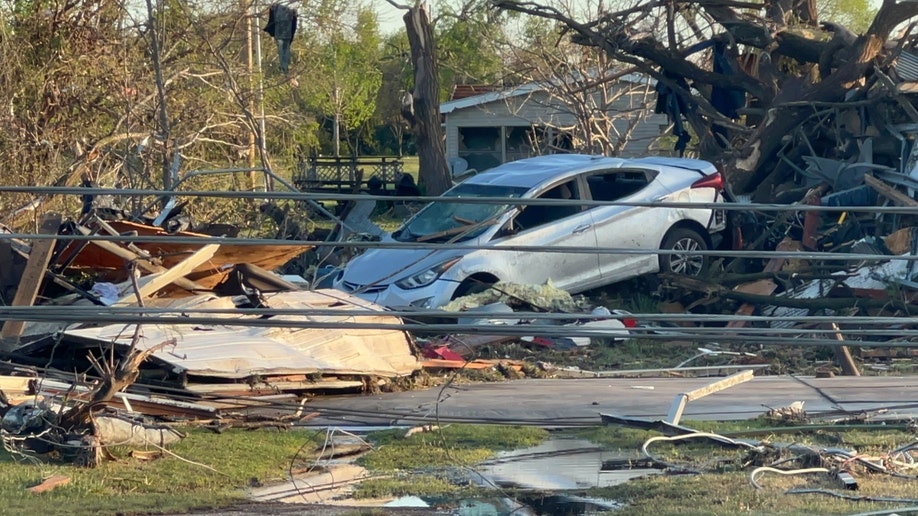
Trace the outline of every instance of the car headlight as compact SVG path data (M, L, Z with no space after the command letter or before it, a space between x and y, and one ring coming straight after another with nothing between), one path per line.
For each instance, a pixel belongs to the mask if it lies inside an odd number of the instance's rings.
M454 258L441 263L421 272L404 278L395 282L395 285L403 289L414 289L424 287L432 283L442 275L446 271L460 260L460 258Z

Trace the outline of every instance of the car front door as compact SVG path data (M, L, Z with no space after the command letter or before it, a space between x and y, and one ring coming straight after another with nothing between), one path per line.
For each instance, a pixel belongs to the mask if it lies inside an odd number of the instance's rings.
M584 206L575 202L582 199L577 179L573 178L549 188L536 199L559 199L555 205L528 205L509 222L502 239L496 246L501 247L522 246L544 248L545 252L531 251L499 251L517 281L532 284L541 284L550 279L556 287L567 290L579 291L599 283L601 275L598 258L594 250L597 242L591 216ZM555 252L563 247L580 248L580 252Z

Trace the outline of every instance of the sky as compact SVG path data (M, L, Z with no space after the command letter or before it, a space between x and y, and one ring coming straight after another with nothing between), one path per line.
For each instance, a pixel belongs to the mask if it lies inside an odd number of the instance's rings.
M389 34L398 30L404 26L402 19L404 11L394 7L385 0L374 0L379 17L380 28L384 34ZM870 7L874 9L878 9L883 0L867 0ZM413 4L415 0L395 0L396 3L403 4ZM427 4L432 6L433 2Z
M376 0L380 26L382 32L388 34L396 31L403 27L402 17L405 12L392 6L387 2L383 0Z

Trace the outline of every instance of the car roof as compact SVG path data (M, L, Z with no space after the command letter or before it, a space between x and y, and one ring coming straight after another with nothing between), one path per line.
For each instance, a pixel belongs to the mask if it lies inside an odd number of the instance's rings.
M700 160L678 158L654 157L628 159L582 154L554 154L508 162L468 178L465 182L471 184L490 185L531 188L548 181L578 174L587 170L635 167L658 170L662 168L671 167L708 174L717 171L711 163Z
M580 154L555 154L524 159L505 163L473 176L464 182L472 184L482 184L531 188L548 180L554 179L562 176L564 172L570 172L571 176L582 171L600 166L609 167L618 167L623 160L619 158L611 158Z

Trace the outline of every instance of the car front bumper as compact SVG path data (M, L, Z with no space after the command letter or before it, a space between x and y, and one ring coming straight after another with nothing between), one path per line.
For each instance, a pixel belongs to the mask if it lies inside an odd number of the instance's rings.
M378 286L363 290L360 286L344 281L336 281L334 287L338 289L365 300L393 309L410 307L414 308L433 309L448 303L451 299L456 287L455 282L438 279L429 285L415 289L402 289L392 284L382 287Z

